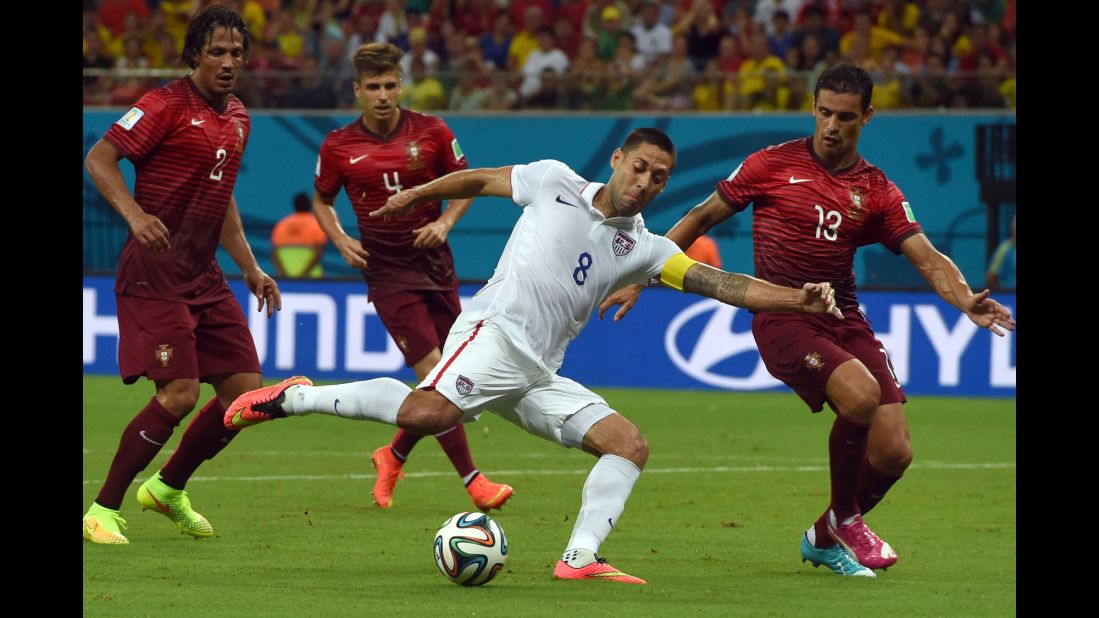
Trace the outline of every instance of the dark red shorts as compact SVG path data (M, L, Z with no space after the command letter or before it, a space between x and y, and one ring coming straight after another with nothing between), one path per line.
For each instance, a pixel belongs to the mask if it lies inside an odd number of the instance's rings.
M406 365L411 367L435 348L442 349L448 333L461 310L458 290L445 291L403 291L386 295L372 302L380 319L403 353Z
M119 369L124 383L131 384L144 374L150 380L195 379L205 380L207 376L261 371L255 345L241 307L231 292L227 288L218 300L196 305L116 294L119 329Z
M825 388L832 371L841 364L853 358L862 362L879 383L881 392L880 405L907 401L904 393L894 374L883 345L875 336L865 317L858 311L845 311L845 320L840 321L828 316L784 313L756 313L753 319L752 330L761 356L769 372L796 392L815 413L821 411L826 400Z

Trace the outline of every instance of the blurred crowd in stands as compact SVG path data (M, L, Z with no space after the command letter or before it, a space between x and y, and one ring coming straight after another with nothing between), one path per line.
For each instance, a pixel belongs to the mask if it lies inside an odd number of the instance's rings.
M243 16L253 40L236 94L251 108L344 109L354 108L352 53L362 43L388 40L405 51L403 105L419 110L544 110L755 111L809 110L816 78L825 68L844 60L868 69L876 80L872 104L878 109L923 108L1016 108L1016 0L221 0ZM188 71L179 56L189 16L210 0L85 0L83 9L84 105L127 106L146 92Z

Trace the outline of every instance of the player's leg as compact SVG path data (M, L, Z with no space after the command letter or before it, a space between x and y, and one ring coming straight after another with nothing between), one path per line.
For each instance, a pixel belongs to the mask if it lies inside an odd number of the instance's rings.
M880 406L875 414L869 433L867 455L861 467L857 498L860 511L864 516L879 503L907 469L913 459L909 428L903 404L898 402Z
M577 413L566 422L567 427L601 416L583 435L582 449L598 458L583 487L580 510L565 552L554 568L554 576L559 579L599 579L624 583L643 584L647 581L618 570L598 555L598 551L618 520L648 458L648 444L638 428L626 418L614 412L604 404L593 404Z
M792 388L815 413L822 410L827 397L834 397L830 404L837 412L829 439L832 503L847 504L846 510L851 511L857 486L859 468L865 449L867 428L871 423L876 404L873 392L866 392L875 385L872 378L850 352L840 346L834 323L794 314L774 314L760 313L753 318L753 332L762 358L771 374ZM831 503L815 524L802 535L800 546L801 559L816 566L824 565L837 574L848 576L874 576L873 572L848 555L831 537L827 524Z
M583 487L580 510L564 552L554 569L554 577L561 579L596 579L643 585L644 580L621 572L596 554L617 522L648 458L648 444L638 428L631 422L611 409L603 398L572 380L538 368L527 373L528 381L514 398L501 400L490 406L493 412L533 434L568 448L580 448L598 458Z
M124 544L129 542L119 529L126 522L118 515L125 493L137 474L144 470L170 438L180 422L195 406L199 393L198 371L190 313L185 304L116 295L119 326L119 365L123 383L132 384L143 375L155 382L156 394L123 430L119 445L98 496L84 516L84 538L100 544Z
M223 422L226 406L243 393L263 386L259 360L243 311L231 292L227 290L219 298L200 306L192 307L199 376L214 387L215 396L206 402L187 427L175 452L162 469L139 488L137 496L142 507L165 515L185 534L202 538L212 536L214 530L204 516L192 509L185 487L188 480L203 462L214 457L235 438L237 431L227 429Z
M459 475L476 507L483 511L502 508L514 491L510 485L492 482L474 463L464 426L459 424L434 436ZM440 349L446 341L450 330L461 311L458 290L452 290L426 293L428 316L436 345L425 357L412 366L421 382L441 359Z
M863 362L878 382L881 392L880 402L871 426L868 441L867 458L862 462L857 497L860 512L864 515L876 506L893 485L898 481L913 460L909 429L903 405L907 399L894 372L883 344L874 335L868 324L862 324L844 336L846 347Z

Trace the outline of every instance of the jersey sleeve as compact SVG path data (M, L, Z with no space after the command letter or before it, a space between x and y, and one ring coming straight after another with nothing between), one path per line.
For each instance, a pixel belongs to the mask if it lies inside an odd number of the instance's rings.
M139 161L147 157L171 130L176 121L176 114L169 106L161 93L155 91L146 94L125 114L111 126L104 136L106 140L116 147L121 154L133 162Z
M653 241L650 246L650 252L649 259L646 264L645 281L661 275L665 266L672 257L683 252L675 243L665 237L653 234L652 237Z
M752 154L733 171L728 178L718 183L716 187L716 191L725 203L734 213L742 211L759 196L764 193L763 186L768 177L766 155L763 150Z
M330 138L326 138L321 147L316 166L314 187L319 194L326 196L336 195L345 183L345 177L342 166L335 152Z
M446 124L440 120L435 135L439 143L438 147L441 154L437 161L437 171L439 176L468 168L468 162L455 136Z
M911 206L903 194L893 182L889 182L884 193L880 222L876 229L876 238L872 238L872 242L880 242L895 254L901 254L900 247L904 240L911 236L923 232L922 227L916 221Z
M553 160L541 160L532 163L513 166L511 173L512 191L512 199L517 205L525 207L533 202L537 196L548 174L556 168L567 168L563 163Z

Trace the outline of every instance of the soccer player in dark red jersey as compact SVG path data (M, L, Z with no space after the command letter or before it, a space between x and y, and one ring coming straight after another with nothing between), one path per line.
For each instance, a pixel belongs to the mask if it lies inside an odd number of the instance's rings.
M874 576L872 569L889 567L898 560L895 551L867 527L861 517L875 507L910 464L913 456L903 403L907 400L882 344L857 306L853 261L856 248L877 242L906 257L942 298L966 314L977 325L1001 336L1016 325L1007 308L990 298L988 289L974 294L953 261L934 248L921 229L906 198L881 170L864 160L856 150L861 131L873 115L871 78L863 69L847 64L824 71L815 88L813 113L817 125L813 136L766 148L749 156L703 203L693 208L666 235L683 249L715 225L754 203L755 276L779 285L797 286L810 281L828 281L834 286L837 304L847 317L843 322L824 321L813 315L760 312L753 317L753 334L768 371L793 389L817 413L826 401L837 415L829 437L831 505L802 537L802 560L825 565L841 575ZM609 296L600 306L600 316L615 304L621 304L613 319L620 320L636 301L640 285Z
M83 520L83 537L98 544L126 544L119 510L128 486L168 441L177 425L196 406L202 381L213 385L216 394L190 423L172 457L159 472L139 487L136 498L142 507L167 515L183 533L202 538L214 534L210 523L192 508L184 485L200 464L222 450L238 433L223 426L224 407L242 393L262 386L260 364L244 313L229 288L214 255L220 241L241 270L247 285L269 317L282 305L276 282L261 270L244 235L240 214L232 192L249 135L250 119L241 101L231 94L249 46L249 33L238 13L213 4L191 18L182 55L194 72L146 94L93 146L86 158L86 168L101 193L126 221L131 231L122 251L115 288L119 327L119 368L124 383L133 384L141 375L154 382L156 394L125 429L103 486ZM133 194L128 190L118 163L123 156L133 162L137 175Z
M316 169L314 208L319 223L349 265L361 270L368 286L368 298L420 381L440 360L442 346L451 327L461 311L451 250L446 242L448 232L468 209L472 199L450 200L444 213L439 200L419 206L408 217L378 219L367 215L385 204L389 196L469 166L454 134L441 119L397 106L402 87L399 48L391 44L373 43L360 46L353 55L357 78L353 89L364 109L362 117L328 135L322 145ZM477 507L483 510L502 507L513 491L509 485L492 483L473 464L464 428L460 424L435 436L452 463ZM391 507L393 490L411 450L422 437L399 429L390 444L377 448L371 457L379 475L373 490L374 501L382 508ZM333 201L344 187L359 222L359 241L346 233L338 221Z

